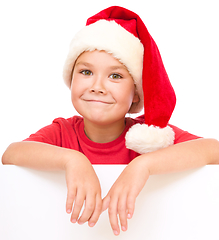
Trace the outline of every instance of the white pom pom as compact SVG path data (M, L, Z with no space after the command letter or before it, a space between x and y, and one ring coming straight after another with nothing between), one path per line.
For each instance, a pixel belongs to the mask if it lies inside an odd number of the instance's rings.
M140 123L133 125L126 134L126 147L139 153L142 154L155 151L159 149L167 147L174 144L175 134L172 128L168 126L164 128L160 128L156 126L150 125L152 126L149 126L145 124L138 124Z

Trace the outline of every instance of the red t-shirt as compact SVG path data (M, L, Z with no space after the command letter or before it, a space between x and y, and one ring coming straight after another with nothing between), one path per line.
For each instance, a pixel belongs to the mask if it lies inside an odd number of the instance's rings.
M84 122L82 117L76 116L67 119L61 118L56 118L51 125L49 125L41 129L34 134L30 135L31 136L23 141L34 141L46 143L66 148L77 150L85 154L92 164L127 164L136 157L140 155L132 150L126 148L125 143L125 135L129 128L133 125L137 123L144 123L144 117L143 115L135 119L130 118L126 118L126 125L125 129L121 135L115 140L111 142L105 143L97 143L90 140L86 135L84 131ZM199 138L198 137L180 129L172 125L168 125L174 130L175 134L175 139L174 144L182 142Z

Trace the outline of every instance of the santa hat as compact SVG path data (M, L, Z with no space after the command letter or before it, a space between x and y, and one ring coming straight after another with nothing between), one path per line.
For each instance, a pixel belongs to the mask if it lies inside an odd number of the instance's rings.
M174 109L176 102L175 92L172 87L165 69L157 46L140 17L133 12L121 7L113 6L102 11L88 19L85 27L76 34L70 45L70 49L64 66L63 77L66 84L70 89L73 68L76 61L80 54L86 51L103 50L111 54L122 63L126 66L134 81L136 86L136 90L139 96L139 102L133 104L129 112L134 113L140 112L144 105L145 124L136 124L130 128L126 135L126 147L140 153L141 154L154 151L169 146L173 144L175 135L173 130L167 125Z

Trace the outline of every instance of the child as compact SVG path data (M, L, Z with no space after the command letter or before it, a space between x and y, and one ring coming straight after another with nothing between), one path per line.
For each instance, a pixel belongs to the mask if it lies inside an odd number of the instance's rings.
M2 158L3 164L13 164L43 170L49 170L64 169L66 177L67 189L66 211L71 215L71 222L82 224L87 221L90 227L95 225L102 211L108 208L110 224L115 235L120 233L119 222L123 231L127 231L127 220L133 216L136 198L144 186L150 175L181 171L210 164L219 164L219 144L217 140L200 138L182 130L168 123L174 109L176 100L174 91L169 80L156 45L139 16L129 10L119 7L110 7L93 16L87 20L87 26L78 33L73 40L64 67L64 81L71 90L72 102L74 107L82 117L76 116L68 119L58 118L54 120L52 124L43 128L23 141L11 144L5 152ZM113 185L105 198L101 199L101 186L91 164L128 164L124 170ZM141 111L144 105L144 115L134 119L125 117L127 113L137 113ZM83 212L79 217L84 201L85 205Z

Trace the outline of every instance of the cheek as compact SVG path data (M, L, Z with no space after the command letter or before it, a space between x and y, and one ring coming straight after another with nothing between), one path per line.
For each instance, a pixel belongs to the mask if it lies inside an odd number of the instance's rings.
M130 86L125 86L121 88L120 91L117 91L118 100L125 108L125 105L127 109L129 109L133 102L134 94L134 88Z
M78 95L78 94L81 90L82 87L83 89L83 84L81 84L81 81L79 77L78 78L76 74L76 77L74 77L72 78L71 89L71 93L72 97L74 95Z
M79 97L78 91L71 90L71 101L74 108L79 114L83 114L81 112L81 109L79 99L80 95Z
M75 96L74 89L74 85L72 81L71 86L71 98L73 101L74 94Z
M87 87L85 83L85 81L83 84L83 80L79 78L74 78L72 79L71 90L71 101L76 111L80 114L82 114L81 111L82 110L84 109L83 105L83 101L82 103L81 98L86 91Z
M132 103L134 96L135 91L134 86L130 85L129 85L125 87L124 87L122 92L123 92L122 96L120 97L124 97L122 98L127 99L127 101Z
M77 84L77 81L73 81L72 79L71 90L71 99L73 104L73 106L79 96L80 89L80 85Z

